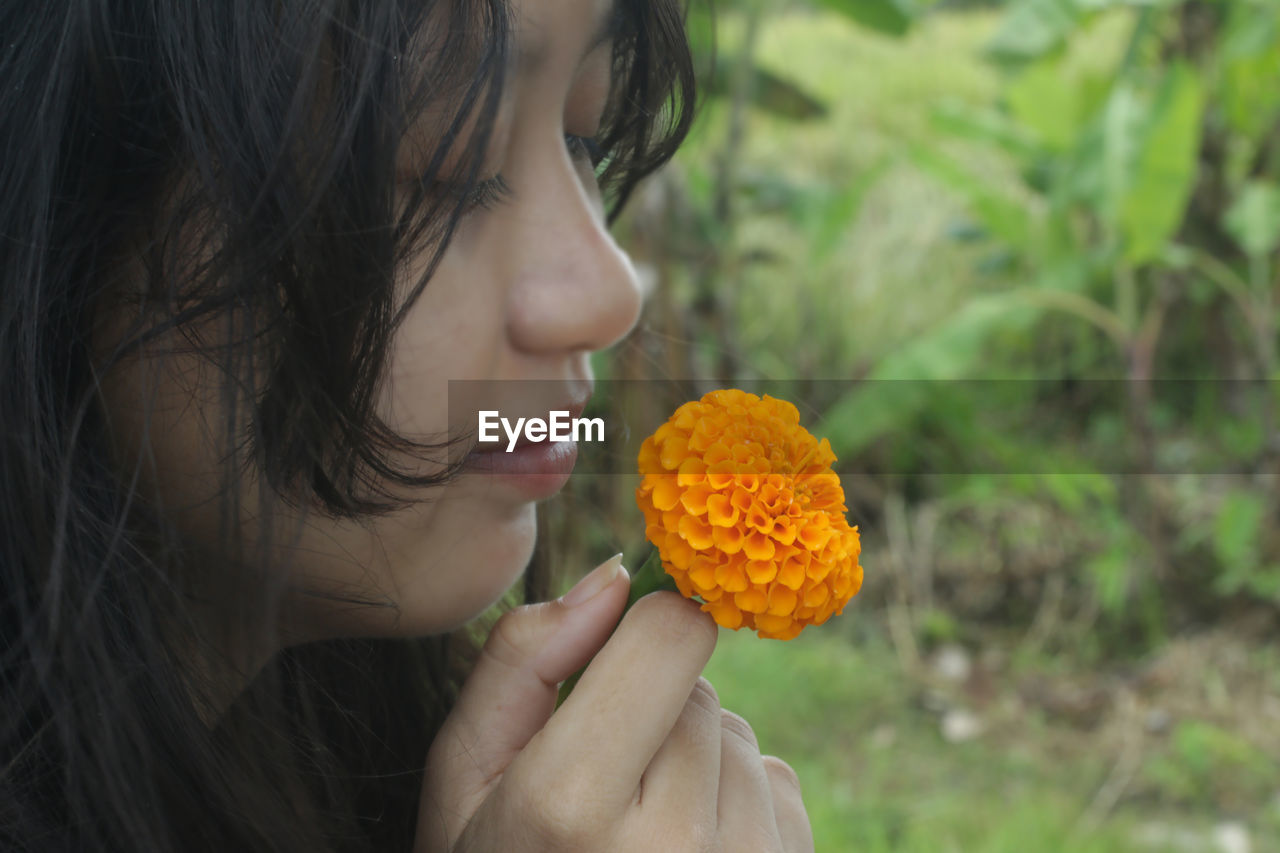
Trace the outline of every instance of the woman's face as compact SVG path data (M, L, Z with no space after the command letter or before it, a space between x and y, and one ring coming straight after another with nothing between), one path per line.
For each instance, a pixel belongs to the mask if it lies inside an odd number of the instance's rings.
M550 408L581 412L592 386L588 354L617 342L634 326L640 309L639 287L631 264L608 233L592 164L581 147L567 144L566 137L595 137L610 89L611 43L599 41L613 6L606 0L526 0L515 4L518 42L484 169L485 178L500 174L511 192L466 217L393 343L383 416L401 434L429 438L475 432L478 408L497 410L504 416L546 416ZM317 556L307 567L321 584L367 578L398 605L398 613L366 612L342 615L361 622L336 629L421 634L455 627L486 609L517 579L531 556L535 535L535 500L560 489L573 462L569 448L544 445L534 451L486 453L472 469L408 509L361 527L313 521L302 544ZM416 158L431 146L403 145L399 171L412 181L427 165ZM449 380L490 380L456 385L450 406ZM413 281L422 270L407 271Z
M523 0L515 3L517 34L512 67L484 165L484 179L500 173L510 192L490 206L468 213L393 341L379 414L405 436L434 441L475 428L476 407L498 410L503 416L546 416L548 409L580 410L591 390L590 353L619 341L636 322L640 305L639 288L630 262L608 234L591 162L567 137L595 137L610 88L611 44L599 40L612 11L608 0ZM563 446L551 450L486 453L447 485L422 490L409 508L358 522L333 520L315 512L286 517L284 528L301 531L289 551L291 603L286 627L297 640L338 635L419 635L450 630L484 611L519 577L531 555L535 537L535 502L563 486L572 452ZM159 389L161 401L150 422L150 443L162 497L197 534L216 528L216 507L205 498L217 460L208 425L216 419L192 404L213 394L182 372ZM424 170L433 141L408 134L396 164L406 191ZM254 524L253 488L248 488L241 523L247 532ZM480 380L457 394L450 420L449 381ZM421 266L402 271L406 290L424 273ZM352 598L386 602L393 607L352 606Z

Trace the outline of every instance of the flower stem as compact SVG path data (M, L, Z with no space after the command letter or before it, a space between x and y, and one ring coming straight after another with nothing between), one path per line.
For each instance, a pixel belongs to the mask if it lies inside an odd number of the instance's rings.
M658 551L654 548L638 570L631 577L630 590L623 614L638 600L648 594L660 590L678 591L675 581L664 569ZM587 666L585 666L563 682L559 690L556 705L557 710L572 691Z

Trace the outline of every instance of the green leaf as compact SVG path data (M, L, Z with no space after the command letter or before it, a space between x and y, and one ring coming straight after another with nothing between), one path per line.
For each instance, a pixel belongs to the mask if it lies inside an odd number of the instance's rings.
M903 3L893 0L818 0L819 5L844 16L862 26L880 33L897 37L904 35L910 28L913 16Z
M838 457L859 452L881 437L905 426L931 402L938 380L960 379L972 374L988 342L993 336L1011 329L1027 328L1041 311L1005 293L973 299L947 320L889 354L874 368L869 377L834 403L816 426L815 434L827 437Z
M1130 568L1133 558L1129 550L1121 545L1117 545L1090 559L1085 566L1093 581L1099 603L1105 612L1113 614L1119 612L1124 606L1128 596L1130 577Z
M1280 600L1280 565L1272 565L1259 570L1251 575L1248 585L1249 590L1256 596L1262 599L1274 601Z
M909 155L914 164L962 196L988 232L1016 249L1027 249L1032 242L1031 217L1027 206L993 189L988 182L942 154L918 145L910 150Z
M1263 181L1251 181L1245 185L1239 196L1223 218L1227 230L1249 256L1258 257L1269 255L1280 243L1280 189L1274 183Z
M1148 107L1128 80L1118 80L1105 105L1103 116L1102 161L1102 197L1104 215L1113 227L1117 227L1126 194L1131 185L1142 142L1142 135L1148 119Z
M1225 113L1232 128L1243 135L1256 140L1272 129L1280 109L1280 85L1275 84L1280 77L1280 49L1273 49L1264 55L1237 59L1228 63L1223 73L1222 97Z
M1239 3L1233 5L1219 51L1222 63L1221 78L1221 97L1224 113L1232 129L1259 143L1271 131L1280 112L1280 86L1276 82L1280 77L1280 25L1275 8Z
M1050 148L1059 151L1066 150L1074 144L1080 125L1080 90L1063 81L1063 63L1056 61L1041 61L1026 68L1006 90L1006 100L1014 118L1031 130Z
M906 426L929 401L927 383L908 381L874 381L861 383L838 400L825 412L821 421L815 425L814 434L828 439L835 455L839 458L858 453L883 436Z
M1261 496L1251 492L1233 491L1224 501L1214 521L1212 543L1214 554L1223 567L1224 573L1231 581L1223 591L1233 592L1245 582L1249 573L1257 569L1259 540L1266 506Z
M1063 45L1068 35L1076 29L1081 19L1080 11L1073 0L1017 0L1006 14L997 33L986 47L987 54L996 60L1010 62L1028 62L1050 53Z
M1069 513L1078 515L1088 509L1091 503L1114 503L1116 490L1114 481L1106 475L1094 472L1074 471L1070 473L1057 473L1051 472L1039 475L1039 482L1059 506ZM1033 449L1043 455L1046 449L1036 442Z
M970 104L950 100L941 104L930 113L931 127L961 139L968 139L998 148L1016 157L1027 158L1038 156L1041 152L1034 138L1021 126L1004 115L993 110L977 108Z
M654 547L639 569L634 572L631 579L629 595L624 611L641 598L653 592L661 590L679 591L674 580L665 570L658 549Z
M805 231L811 238L811 263L818 264L829 258L854 222L861 210L863 201L870 190L887 172L893 160L887 154L843 187L822 198L805 205L799 216L806 224Z
M1195 71L1180 62L1169 69L1145 127L1133 171L1127 177L1118 213L1118 223L1126 241L1125 256L1132 263L1143 263L1156 258L1181 224L1196 179L1204 102L1201 85Z
M716 21L714 13L709 4L691 4L685 23L685 32L694 56L700 59L716 56Z
M752 68L752 83L749 100L752 106L771 115L795 121L811 120L826 117L828 113L827 105L795 83L757 65ZM738 59L729 55L719 54L716 59L714 74L706 82L705 90L708 97L728 97L729 81L733 79L733 66Z
M983 296L972 299L941 323L884 358L871 373L871 378L948 380L964 378L971 375L989 340L995 335L1009 330L1026 328L1042 311L1038 306L1028 306L1017 292Z

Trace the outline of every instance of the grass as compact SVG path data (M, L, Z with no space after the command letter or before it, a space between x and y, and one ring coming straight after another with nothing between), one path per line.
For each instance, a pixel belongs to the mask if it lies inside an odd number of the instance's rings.
M1214 825L1229 815L1216 814L1207 799L1184 804L1140 790L1095 827L1081 820L1111 771L1115 757L1103 732L1077 731L1027 709L1010 709L1008 694L998 701L985 734L967 743L949 743L941 736L938 716L924 707L918 682L902 673L892 650L875 642L859 647L830 634L830 628L811 629L791 643L763 641L746 632L723 632L707 673L725 706L749 719L765 752L785 758L799 773L819 853L854 851L967 851L998 853L1020 851L1128 851L1157 849L1140 843L1143 827L1172 827L1205 840ZM1255 851L1276 850L1263 839L1280 818L1275 806L1245 818L1254 834ZM1170 773L1169 757L1157 751L1146 764ZM1273 772L1269 783L1280 784Z
M754 727L764 752L778 755L791 762L800 776L819 851L930 851L1121 850L1124 835L1113 829L1080 838L1072 836L1073 823L1088 802L1088 792L1078 785L1062 786L1029 750L980 743L948 744L941 738L936 717L916 705L912 684L901 673L890 649L859 649L838 638L805 635L790 643L764 642L745 632L723 633L706 675L716 687L724 706L745 716ZM1096 759L1082 758L1072 777L1096 778L1102 769Z

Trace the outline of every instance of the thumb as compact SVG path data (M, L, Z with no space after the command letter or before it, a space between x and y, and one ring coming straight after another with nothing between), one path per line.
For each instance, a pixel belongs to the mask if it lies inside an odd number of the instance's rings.
M427 845L428 849L448 850L508 765L546 723L554 711L558 684L583 667L608 639L623 610L629 588L620 553L593 570L560 600L519 607L503 615L493 628L473 670L461 690L457 701L433 742L427 755L419 832L439 838L441 845Z

